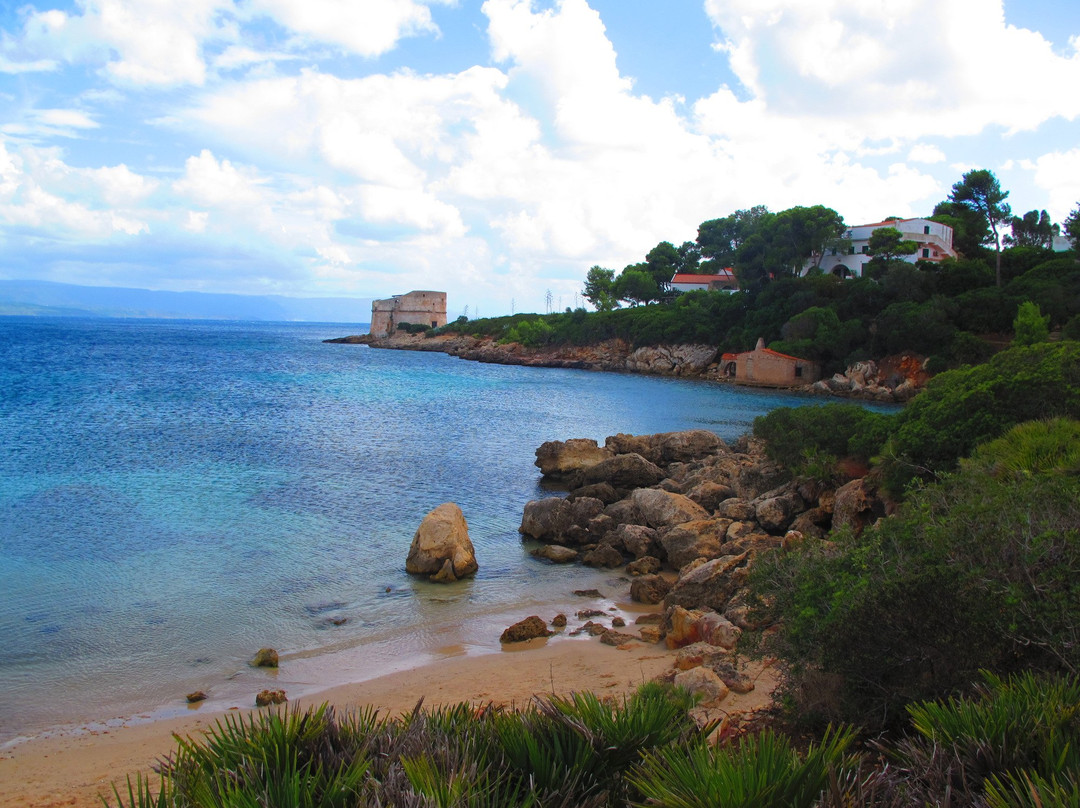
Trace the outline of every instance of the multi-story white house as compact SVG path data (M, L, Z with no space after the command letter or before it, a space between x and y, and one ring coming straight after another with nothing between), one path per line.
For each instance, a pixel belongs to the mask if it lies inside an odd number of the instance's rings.
M879 228L894 228L900 232L905 240L915 241L918 246L915 252L901 258L911 263L921 260L938 262L950 257L956 258L957 254L953 247L953 230L949 226L923 218L891 219L880 222L849 227L844 236L852 241L846 255L835 250L826 253L821 262L821 270L842 276L862 276L864 266L874 257L869 254L869 241L872 233ZM804 269L804 275L814 264L809 261Z

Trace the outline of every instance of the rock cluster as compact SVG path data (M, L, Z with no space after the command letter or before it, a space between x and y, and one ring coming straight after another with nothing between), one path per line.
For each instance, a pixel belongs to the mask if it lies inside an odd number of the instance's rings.
M925 384L928 376L923 367L924 362L914 355L907 354L885 359L879 364L871 360L853 364L843 373L838 373L807 386L805 390L812 393L859 398L883 402L906 402L913 398Z
M746 605L746 581L750 566L760 553L793 545L807 536L823 538L833 526L847 525L857 531L884 514L885 506L868 480L856 478L836 490L794 480L786 470L768 460L753 440L743 437L730 448L709 430L690 431L639 436L618 435L607 438L603 446L592 440L551 441L538 448L536 464L547 479L557 481L569 489L566 497L550 497L526 503L519 530L523 538L544 543L534 555L559 563L577 562L598 567L627 569L632 601L664 607L663 620L642 630L642 638L652 643L665 637L670 648L704 641L722 649L731 649L741 630L752 628Z

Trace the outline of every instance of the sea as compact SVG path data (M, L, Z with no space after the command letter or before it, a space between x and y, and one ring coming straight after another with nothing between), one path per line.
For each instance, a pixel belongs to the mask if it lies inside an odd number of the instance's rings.
M545 441L706 428L729 441L750 430L754 418L778 406L815 405L821 400L705 382L622 374L481 364L434 353L383 350L322 341L357 332L357 325L119 319L1 317L0 327L0 746L62 726L91 728L178 714L188 709L184 694L204 689L211 707L250 706L255 692L267 686L285 687L290 697L455 655L499 652L498 635L512 621L582 607L573 590L597 588L606 608L619 608L629 586L611 571L554 566L531 557L517 530L526 501L560 493L543 487L533 452ZM465 513L480 568L475 578L449 585L434 584L405 574L404 563L413 534L426 513L443 502L456 502ZM246 663L264 645L280 651L280 670L253 669Z

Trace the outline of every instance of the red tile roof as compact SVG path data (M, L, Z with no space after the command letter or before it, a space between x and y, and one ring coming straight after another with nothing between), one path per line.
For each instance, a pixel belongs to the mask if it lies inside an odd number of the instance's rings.
M671 279L670 283L708 283L719 280L724 281L735 280L735 277L731 269L726 269L716 274L706 274L676 273Z

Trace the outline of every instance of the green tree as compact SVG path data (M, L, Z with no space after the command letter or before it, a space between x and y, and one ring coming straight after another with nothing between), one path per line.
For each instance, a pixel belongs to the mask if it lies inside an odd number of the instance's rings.
M646 265L638 264L626 267L615 280L613 290L617 299L628 302L633 306L641 304L647 304L661 299L662 294L653 276L642 267Z
M1017 346L1028 346L1048 341L1049 335L1049 315L1042 315L1039 307L1035 302L1027 301L1019 306L1016 318L1013 323L1014 337L1013 344Z
M619 307L619 302L615 292L614 270L604 268L595 265L589 269L584 287L584 297L599 311L609 311Z
M1040 247L1052 250L1054 237L1060 235L1060 226L1052 222L1046 210L1030 210L1021 217L1012 216L1009 222L1011 233L1004 236L1004 242L1007 246L1018 247Z
M1074 251L1080 252L1080 203L1069 215L1064 222L1064 230L1071 243L1072 247Z
M765 205L758 205L748 209L738 210L726 217L705 221L699 225L696 242L702 255L713 268L708 271L713 272L735 265L737 252L742 244L759 229L762 223L772 216Z
M953 247L964 259L975 260L987 257L984 245L990 242L989 228L981 215L967 206L947 201L944 201L935 206L931 220L949 226L953 231Z
M1001 271L1001 237L1000 228L1011 220L1011 208L1005 201L1010 192L1001 190L999 181L990 170L981 169L966 172L961 181L954 184L949 198L951 202L967 207L981 216L988 226L996 255L996 283L1000 288L1002 284Z
M905 240L902 233L894 227L876 228L871 234L869 241L869 253L887 263L903 256L913 255L918 250L918 243L912 240Z

